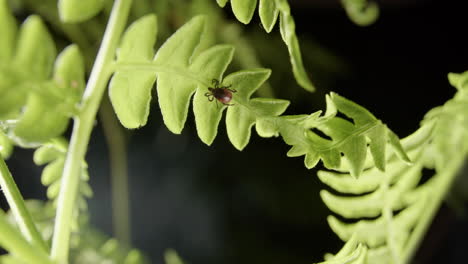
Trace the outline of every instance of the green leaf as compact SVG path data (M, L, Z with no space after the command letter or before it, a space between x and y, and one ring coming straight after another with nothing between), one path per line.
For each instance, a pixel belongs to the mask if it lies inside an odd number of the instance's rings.
M58 5L58 9L60 18L63 22L70 23L75 23L82 22L91 18L101 11L104 6L105 0L59 0Z
M14 69L4 68L0 70L0 120L6 120L15 118L20 112L21 108L26 102L25 94L22 89L21 80L22 76L17 72Z
M275 0L277 8L280 13L280 32L283 40L286 44L290 55L290 59L293 69L293 73L297 81L302 87L311 92L315 90L315 89L307 74L303 65L299 44L297 37L295 33L295 23L292 16L291 17L290 8L286 0Z
M56 182L59 184L59 180L61 176L63 169L65 160L61 158L57 159L44 168L41 178L41 182L43 185L48 186ZM55 195L51 196L50 196L48 191L48 195L49 199L57 197Z
M228 134L229 139L232 143L238 150L242 150L248 143L250 138L251 132L251 128L255 123L255 117L247 110L243 108L239 107L234 107L228 111L226 117L226 123Z
M29 16L21 27L17 43L14 43L17 47L13 62L7 66L0 64L0 117L5 133L17 144L25 146L34 146L51 138L59 136L66 129L68 118L76 112L76 105L80 98L84 85L84 65L83 60L76 46L67 47L60 55L55 63L54 81L50 79L54 63L54 59L56 54L54 42L40 18L36 16Z
M41 19L36 16L29 16L23 24L20 30L16 55L14 61L14 67L21 69L23 71L28 73L28 79L37 80L44 80L48 78L52 70L56 53L55 45L51 37Z
M149 113L151 97L151 92L157 74L147 71L130 70L117 70L110 81L109 90L109 96L114 109L122 125L128 128L137 128L146 124ZM157 29L157 21L155 15L147 15L134 22L127 30L124 35L117 55L117 63L141 63L150 62L154 54L153 47L156 41Z
M198 85L193 101L193 107L198 135L205 144L210 145L216 136L218 125L221 119L222 113L225 108L224 106L219 107L218 103L207 103L207 98L204 94L209 91L202 85ZM195 72L199 72L202 76L208 79L211 77L217 80L221 80L222 76L233 56L234 50L232 46L224 45L217 45L205 51L198 56L190 67L191 70Z
M275 5L275 1L269 0L259 0L259 14L261 21L262 24L266 32L270 33L275 24L278 17L279 11L276 7Z
M0 64L7 64L12 58L15 47L17 27L16 21L11 13L8 8L7 1L5 0L0 0L0 60Z
M200 41L204 27L204 17L200 16L194 18L188 22L167 40L158 51L153 62L166 66L167 72L158 72L157 79L157 87L159 103L163 117L164 122L170 131L177 134L181 133L186 119L190 98L198 85L182 75L177 75L171 74L171 71L177 71L188 67L192 56L195 52ZM190 76L196 79L199 78L195 76Z
M302 59L298 40L295 31L295 23L291 14L289 5L287 0L259 0L259 14L261 22L267 32L271 32L271 31L275 24L279 13L280 19L280 32L283 40L287 45L294 76L299 85L311 92L315 90L315 89L304 67ZM257 4L257 0L231 0L232 9L234 14L239 21L245 24L249 23L251 20ZM222 8L226 4L227 0L221 0L217 2Z
M468 86L468 71L458 74L459 73L449 73L448 75L448 79L451 85L459 90L459 91L466 90Z
M379 15L379 9L378 5L374 2L370 2L367 0L342 0L342 3L347 13L349 18L356 24L360 26L367 26L373 24L377 19Z
M220 7L224 7L228 1L229 0L216 0L218 4Z
M369 249L366 264L400 262L405 263L409 261L409 256L413 255L418 239L422 238L424 226L430 223L429 219L437 209L443 197L442 192L449 190L450 178L457 172L464 162L464 158L459 159L453 158L444 162L445 166L436 169L436 173L427 181L420 183L423 168L433 168L434 164L441 158L445 160L450 156L468 152L468 144L463 145L464 139L456 135L458 120L462 120L448 114L450 107L445 107L439 115L429 117L433 122L425 122L422 128L408 137L402 140L403 145L399 144L404 154L414 162L410 163L401 158L395 157L402 154L396 153L386 157L387 166L385 172L375 166L371 166L357 179L352 176L347 168L348 173L319 171L320 180L335 190L334 194L325 190L321 190L321 196L325 204L335 213L349 220L343 221L333 216L328 217L329 224L332 229L342 240L347 241L354 239L367 245ZM447 145L456 146L457 152L445 151L433 151L438 144L439 140L446 142L449 138L455 140ZM450 105L458 100L461 106L466 103L456 95L452 102L448 102L445 106ZM435 133L439 128L445 130L443 134ZM459 163L454 168L450 162ZM375 138L380 132L373 131ZM461 111L455 111L456 115L461 115ZM381 125L380 129L387 129ZM434 119L439 119L435 124ZM450 120L447 124L444 120ZM339 102L337 106L340 111ZM387 134L392 131L387 130Z
M325 114L321 116L322 111L318 111L309 115L283 116L276 120L270 119L263 120L260 124L266 135L275 135L279 133L287 144L293 148L288 152L288 156L306 156L304 161L307 168L313 168L321 158L325 167L331 169L350 171L354 177L359 177L366 166L370 166L370 162L366 157L369 148L375 163L379 169L384 170L386 162L386 143L394 146L396 154L405 161L410 161L397 138L389 129L364 108L336 94L332 93L326 97L327 107ZM352 122L336 116L339 111L354 121Z
M62 180L61 178L64 168L66 155L68 151L68 143L62 138L57 138L48 141L36 150L34 154L34 162L38 165L43 165L47 163L42 172L41 179L42 184L48 187L47 190L47 196L55 207L59 192ZM79 194L76 200L74 209L75 211L72 225L75 232L79 226L78 222L80 214L83 214L87 207L85 198L88 198L92 196L92 191L88 183L89 178L87 170L87 164L82 160L81 169L81 174L79 180L79 188L78 190Z
M257 116L253 112L253 105L249 105L249 99L255 90L259 88L262 83L268 78L271 72L270 70L258 69L259 70L243 71L237 72L229 75L225 78L224 83L232 85L232 89L238 90L233 98L234 106L228 108L226 119L226 124L228 136L233 145L238 149L241 150L246 146L250 138L251 128L254 124ZM257 101L257 107L261 101Z
M327 255L325 262L321 262L317 264L320 264L364 264L366 263L367 253L367 247L362 244L363 243L358 243L358 241L354 235L352 238L348 240L341 250L334 256L330 254Z
M62 134L66 129L68 122L68 115L58 111L51 111L50 107L57 103L52 100L40 96L30 95L28 99L26 108L19 121L15 125L13 129L14 136L29 142L36 143L44 142L45 141L52 137L56 137Z
M257 0L231 0L231 4L233 12L237 19L241 22L245 24L248 24L251 20L257 4Z
M65 48L59 55L55 63L54 75L54 79L61 97L66 98L70 100L69 105L73 105L77 103L80 99L84 90L85 84L85 69L84 60L77 45L73 44Z
M55 138L44 144L34 152L33 160L36 165L43 165L61 157L63 157L67 150L68 146L68 145L65 139L61 138Z

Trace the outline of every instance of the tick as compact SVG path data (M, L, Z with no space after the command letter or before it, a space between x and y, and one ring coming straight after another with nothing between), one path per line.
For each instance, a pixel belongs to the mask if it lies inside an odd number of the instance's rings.
M234 89L228 89L232 86L231 85L227 86L220 86L220 84L218 80L213 78L212 83L214 85L214 89L213 87L208 87L209 92L205 93L205 95L211 103L214 99L216 99L223 104L228 106L232 106L234 104L229 104L229 103L232 99L232 93L238 92Z

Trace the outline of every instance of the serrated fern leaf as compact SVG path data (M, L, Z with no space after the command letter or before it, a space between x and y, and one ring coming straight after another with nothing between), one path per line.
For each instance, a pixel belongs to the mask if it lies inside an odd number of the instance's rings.
M16 38L16 25L12 16L6 9L5 1L1 0L0 5L0 30L2 36L0 43L0 82L0 127L16 144L29 145L37 145L62 134L68 123L68 119L74 114L77 103L84 87L84 67L83 60L77 46L71 45L61 52L54 65L54 59L56 55L55 45L45 26L39 17L31 16L22 25ZM4 33L7 38L2 38Z
M350 19L356 24L360 26L367 26L373 24L377 19L379 15L379 7L374 1L370 0L341 0L342 4Z
M293 146L288 156L305 156L305 163L308 168L314 167L321 158L327 168L344 169L350 167L353 175L357 177L363 171L368 150L380 170L385 170L386 147L388 143L402 159L409 161L400 144L396 135L365 109L335 94L327 97L327 112L323 117L319 111L311 115L291 116L280 116L290 103L284 100L264 98L251 98L252 94L266 81L270 74L270 69L257 69L235 72L223 77L224 72L232 58L233 48L227 45L218 45L199 52L198 47L204 31L204 17L196 17L189 21L164 43L152 59L152 49L155 40L156 20L153 14L140 19L131 25L123 36L115 65L115 73L110 83L110 97L121 123L128 128L136 128L146 124L153 85L156 80L159 103L165 124L173 133L181 133L186 120L191 97L193 96L193 107L198 135L205 144L211 144L216 136L218 126L222 116L222 112L226 110L226 123L228 138L237 149L242 150L250 141L251 129L255 124L258 135L263 137L282 136L286 143ZM228 93L229 99L227 105L218 101L213 93L216 89L222 93ZM326 139L314 133L311 129L317 129L328 135L331 139ZM337 110L352 119L354 123L336 116ZM148 37L144 38L134 37L143 34Z
M314 91L315 89L307 74L303 64L298 40L295 31L295 23L290 11L290 8L287 0L230 0L232 9L235 16L239 21L245 24L250 23L258 2L260 19L264 28L269 34L280 16L280 32L283 40L287 45L293 71L295 77L298 83L304 88L309 91ZM224 7L228 0L218 1L217 2L219 6Z
M38 165L43 165L47 164L44 168L41 177L42 184L48 187L47 194L48 199L52 201L55 207L60 188L62 174L64 167L66 155L68 149L68 145L66 141L62 139L53 139L39 147L34 154L34 162ZM92 190L88 183L89 177L87 169L87 165L83 160L80 179L79 195L76 200L77 206L75 207L73 229L77 230L79 226L80 214L82 212L86 212L87 208L87 204L86 199L92 197Z
M158 99L166 126L174 133L180 133L185 123L190 102L190 98L194 95L193 104L198 134L204 143L211 144L216 135L219 122L226 107L220 103L210 102L207 97L208 87L213 86L212 79L221 81L224 72L232 58L233 48L227 45L217 45L201 52L198 56L194 57L204 29L204 17L195 17L180 29L160 47L153 61L149 60L154 39L136 39L131 36L136 32L155 32L155 21L154 16L147 16L134 23L124 35L119 54L132 54L127 60L118 56L116 66L117 70L111 81L110 88L110 97L121 123L128 128L135 128L146 123L151 95L150 91L154 81L157 80ZM234 73L226 77L223 82L237 92L231 102L237 106L228 109L227 119L228 133L232 142L237 148L242 149L248 142L250 135L250 128L255 122L256 114L246 113L244 107L251 109L259 109L259 113L278 115L282 113L289 102L283 100L269 99L254 99L251 103L249 98L256 89L268 78L270 71L265 68ZM230 123L238 121L241 126L231 126ZM139 50L135 55L131 52Z
M459 75L451 74L449 78L452 84L458 88L459 92L443 106L431 110L426 116L422 126L417 132L402 140L402 145L413 163L408 164L392 155L387 156L388 163L385 172L374 166L364 171L358 180L349 174L321 171L319 175L320 180L338 192L347 195L335 194L323 189L321 196L326 205L335 213L354 222L346 223L333 216L328 216L328 221L332 229L342 240L347 241L353 237L368 246L367 263L409 263L430 222L448 191L458 171L464 163L468 150L468 122L466 122L468 97L466 91L465 84L468 79L468 73ZM431 178L424 183L420 183L423 169L436 170Z
M358 177L364 169L368 150L379 170L385 170L386 145L390 144L401 159L410 162L402 148L396 135L364 108L332 92L327 98L327 111L324 116L320 116L321 111L308 115L281 117L277 120L266 120L266 124L260 125L268 128L271 134L275 132L281 134L286 143L293 146L287 156L295 157L305 155L305 164L306 168L312 168L321 160L328 169L349 170L354 177ZM354 121L354 123L337 116L337 112L342 113ZM319 130L330 138L322 137L311 129Z

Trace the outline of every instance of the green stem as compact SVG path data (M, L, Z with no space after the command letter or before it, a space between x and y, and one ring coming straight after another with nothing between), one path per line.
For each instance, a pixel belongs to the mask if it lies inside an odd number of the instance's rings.
M82 101L82 110L79 115L74 118L74 125L69 150L66 158L58 200L57 210L51 254L52 258L60 263L67 263L70 239L72 217L78 190L81 165L84 159L91 132L95 121L97 111L106 88L107 81L112 73L107 66L111 63L120 37L124 29L132 1L130 0L116 0L113 7L100 49L94 64Z
M131 236L130 231L130 213L128 182L127 156L126 141L125 136L119 122L107 97L103 99L99 114L101 122L107 143L110 162L111 185L113 220L114 235L122 244L130 245Z
M5 248L10 254L17 257L25 263L50 264L52 263L45 252L38 247L30 244L24 239L15 227L14 227L7 221L6 216L3 211L0 210L0 243L1 247Z
M440 174L437 175L433 186L438 186L431 188L431 192L425 192L431 194L419 199L426 199L426 206L422 213L419 217L420 221L416 226L409 239L402 255L402 263L410 263L420 244L435 215L440 207L450 188L460 169L463 165L465 160L465 154L462 154L451 160Z
M27 209L23 198L13 178L12 177L4 160L0 154L0 187L4 193L11 210L19 227L21 231L28 241L32 241L32 243L40 248L45 252L48 252L48 248L37 229L28 210Z

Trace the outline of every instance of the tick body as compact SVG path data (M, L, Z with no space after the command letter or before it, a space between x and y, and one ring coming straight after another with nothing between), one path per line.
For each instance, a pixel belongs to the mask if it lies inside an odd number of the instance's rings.
M234 89L228 89L232 86L231 85L227 86L219 86L220 84L218 80L214 79L213 78L212 83L215 87L208 87L209 92L205 93L205 95L211 103L214 99L228 106L232 106L234 104L229 104L232 99L232 93L238 92Z

